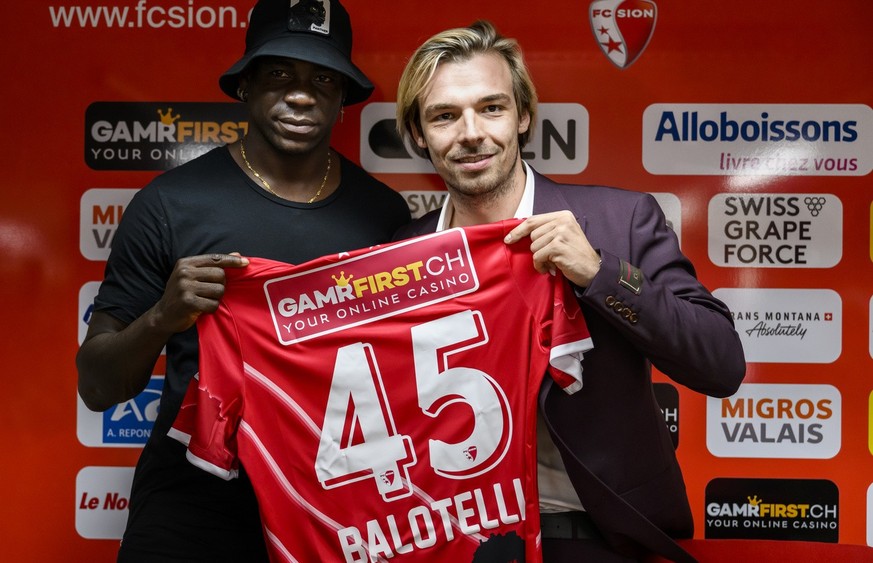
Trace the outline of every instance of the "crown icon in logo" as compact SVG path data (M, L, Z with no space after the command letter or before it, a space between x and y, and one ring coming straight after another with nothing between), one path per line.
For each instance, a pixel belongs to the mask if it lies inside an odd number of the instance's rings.
M156 110L160 118L160 121L165 125L172 125L182 116L178 115L174 116L172 115L173 111L172 107L168 107L165 113L160 108Z
M338 287L348 286L351 280L355 276L351 275L349 277L345 277L345 272L341 270L339 278L334 275L330 275L335 282Z
M752 497L747 497L748 501L749 499L749 504L753 506L757 506L762 502L760 498L759 500L756 494Z

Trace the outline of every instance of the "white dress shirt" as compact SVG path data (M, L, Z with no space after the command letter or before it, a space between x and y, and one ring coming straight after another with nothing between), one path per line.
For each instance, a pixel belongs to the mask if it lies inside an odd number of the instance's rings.
M584 510L567 474L559 453L546 428L539 411L537 417L537 468L540 512L545 513ZM513 218L522 219L533 215L534 193L535 189L533 175L529 166L523 162L526 177L524 191ZM447 195L441 210L437 225L437 231L443 231L451 224L454 212L454 207L450 195Z

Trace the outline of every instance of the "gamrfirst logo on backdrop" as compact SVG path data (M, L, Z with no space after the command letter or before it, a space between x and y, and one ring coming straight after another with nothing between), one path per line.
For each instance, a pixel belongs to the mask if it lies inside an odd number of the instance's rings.
M839 490L833 482L827 480L809 479L744 479L718 478L708 482L705 493L705 539L763 539L813 541L837 543L839 539Z
M234 142L246 134L248 125L245 105L237 103L137 102L93 102L85 112L85 163L94 170L168 170L222 145Z

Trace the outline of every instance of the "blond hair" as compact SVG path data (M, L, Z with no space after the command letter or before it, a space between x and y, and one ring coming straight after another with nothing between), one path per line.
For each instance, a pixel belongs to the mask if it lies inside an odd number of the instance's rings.
M419 100L440 64L447 62L460 62L468 60L475 55L493 53L500 55L508 64L512 78L513 92L520 120L527 113L530 117L530 125L525 132L519 134L518 142L520 148L525 146L532 134L536 111L537 99L535 88L524 61L520 47L515 39L502 37L489 21L479 20L467 27L446 30L431 37L415 51L402 73L398 87L396 107L396 126L398 134L405 142L416 131L421 131ZM428 152L413 142L411 146L422 157L429 158Z

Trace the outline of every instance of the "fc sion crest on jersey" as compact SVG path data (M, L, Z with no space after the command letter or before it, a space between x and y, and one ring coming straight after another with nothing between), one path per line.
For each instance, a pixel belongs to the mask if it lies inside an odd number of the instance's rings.
M589 7L589 21L596 40L604 54L618 67L624 69L637 60L647 46L653 34L657 17L657 6L652 0L594 0Z

